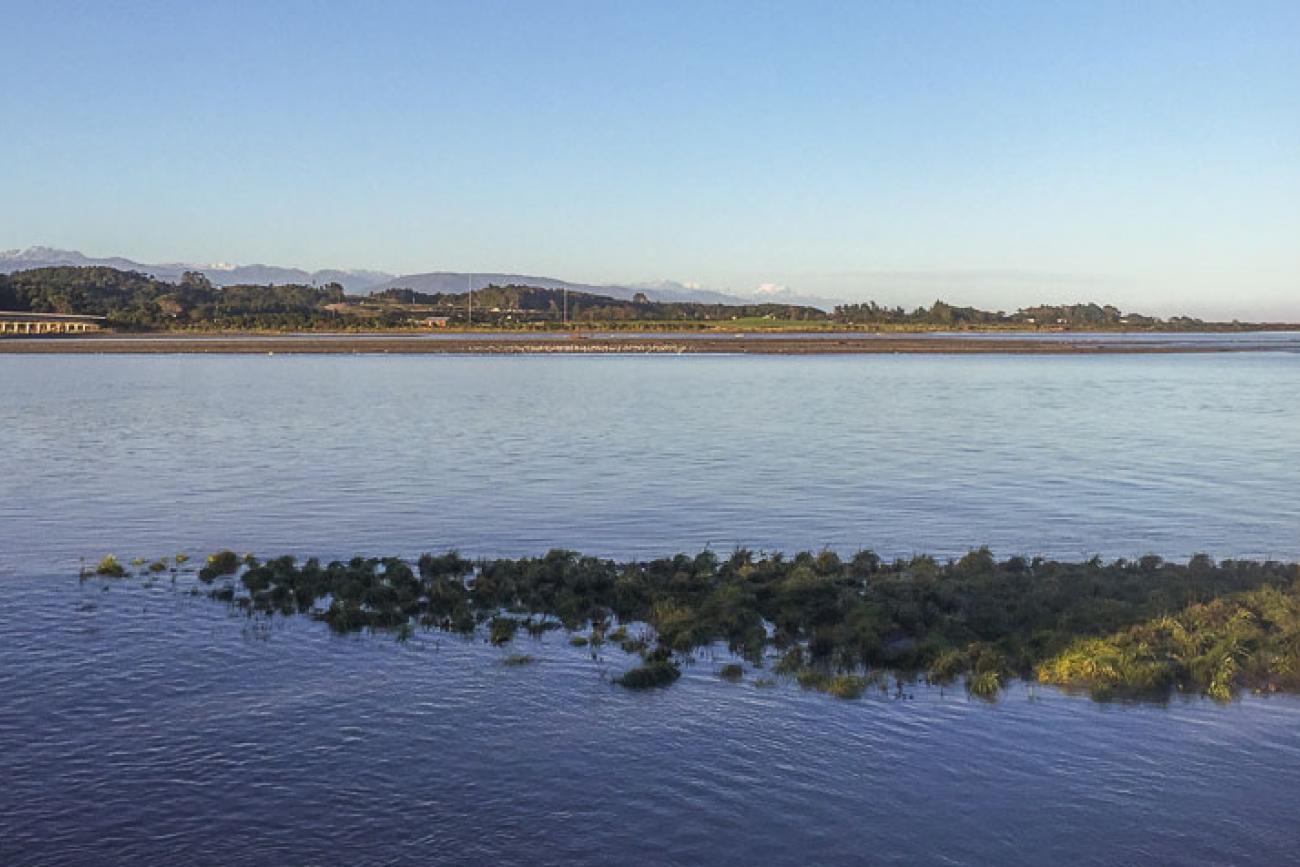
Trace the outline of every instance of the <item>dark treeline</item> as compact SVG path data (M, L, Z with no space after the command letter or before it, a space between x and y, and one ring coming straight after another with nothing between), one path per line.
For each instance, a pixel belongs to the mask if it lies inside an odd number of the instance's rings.
M725 322L733 319L762 318L794 322L825 322L830 318L826 312L814 307L780 304L719 304L688 302L656 302L639 292L629 300L570 290L567 294L567 315L570 322L680 321L685 322ZM515 285L477 288L472 295L477 317L486 322L556 322L564 318L566 301L564 290ZM369 302L427 306L432 312L459 317L465 314L469 303L469 293L422 293L407 289L390 289L369 295Z
M341 285L243 285L214 287L202 273L190 272L176 283L108 267L68 267L34 269L0 276L0 309L49 313L106 315L110 326L124 330L211 329L336 330L412 327L435 315L453 326L470 322L469 293L421 293L408 289L390 289L364 297L346 296ZM640 292L630 300L574 291L567 293L567 319L572 323L595 325L674 323L698 327L762 321L809 326L893 329L1038 328L1100 329L1136 328L1182 330L1206 326L1202 321L1181 316L1168 320L1123 313L1114 307L1091 304L1029 307L1011 314L954 306L941 301L911 310L869 303L841 305L831 313L812 307L781 304L725 304L651 301ZM486 287L473 292L473 324L504 328L554 326L566 317L566 302L563 290L514 285Z
M1168 320L1137 314L1126 314L1114 306L1091 303L1064 305L1042 305L1024 308L1013 313L987 311L972 307L954 306L940 300L929 307L919 307L909 311L901 307L883 307L873 302L837 306L833 315L835 320L847 324L890 326L914 326L955 328L976 327L1056 327L1073 329L1138 328L1165 327L1179 329L1199 327L1205 324L1200 320L1188 317L1175 317Z
M142 274L105 267L52 267L0 275L0 309L106 316L111 327L127 330L152 330L195 327L246 329L258 328L277 329L315 328L338 323L339 317L329 307L344 301L344 290L337 283L319 287L293 284L214 287L203 274L191 271L175 284Z
M1135 560L1067 562L1016 557L999 561L982 548L950 563L923 557L886 562L867 550L843 560L833 552L757 556L741 549L723 558L711 551L648 561L618 562L557 550L537 558L467 560L454 553L424 556L414 565L395 558L300 563L290 556L263 562L225 552L213 556L199 574L214 597L262 614L311 614L339 632L436 628L471 634L482 628L494 643L507 644L520 630L535 634L557 627L590 633L580 641L613 642L645 659L631 685L669 683L694 650L720 642L751 663L837 694L858 695L874 672L901 672L943 683L963 677L973 693L993 696L1012 677L1091 689L1095 694L1162 698L1177 689L1227 699L1241 688L1300 691L1300 566L1273 562L1215 561L1201 554L1180 565L1151 556ZM629 637L627 627L638 623L648 628L637 640ZM101 573L122 570L113 560Z

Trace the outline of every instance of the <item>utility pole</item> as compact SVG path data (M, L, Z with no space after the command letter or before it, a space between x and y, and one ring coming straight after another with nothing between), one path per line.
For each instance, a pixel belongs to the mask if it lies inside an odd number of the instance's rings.
M563 323L566 330L568 325L567 310L567 299L568 289L567 291L567 285L563 287Z
M468 277L468 313L467 324L472 327L473 303L473 276L471 273Z

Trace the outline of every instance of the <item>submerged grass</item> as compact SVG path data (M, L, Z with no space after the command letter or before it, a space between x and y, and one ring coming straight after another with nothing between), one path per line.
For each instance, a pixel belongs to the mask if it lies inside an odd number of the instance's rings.
M501 665L511 667L528 665L536 662L535 657L527 654L512 654L505 657L501 660Z

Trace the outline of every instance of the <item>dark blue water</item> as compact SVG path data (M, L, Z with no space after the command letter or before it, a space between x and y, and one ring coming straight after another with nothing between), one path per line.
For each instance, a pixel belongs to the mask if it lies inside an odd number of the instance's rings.
M994 705L919 686L846 703L785 684L723 683L706 654L670 690L632 695L608 683L630 660L616 649L595 660L557 635L515 642L537 665L501 667L504 650L439 634L337 638L309 620L250 621L173 583L77 581L79 557L198 554L224 544L261 553L413 553L455 544L472 554L536 552L557 543L610 555L658 554L705 544L956 552L987 541L999 552L1300 557L1300 358L1272 353L1236 356L713 358L0 357L0 864L193 864L860 863L1290 863L1300 843L1293 804L1300 787L1300 702L1292 698L1113 706L1018 684Z

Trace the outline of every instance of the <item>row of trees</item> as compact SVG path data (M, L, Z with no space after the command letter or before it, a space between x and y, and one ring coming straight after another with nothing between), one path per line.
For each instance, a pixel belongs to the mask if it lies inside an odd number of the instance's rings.
M1058 327L1074 329L1137 327L1193 327L1205 324L1200 320L1187 317L1175 317L1167 321L1155 317L1126 313L1113 306L1088 303L1065 305L1041 305L1023 308L1013 313L954 306L940 300L929 307L919 307L909 311L902 307L883 307L874 302L836 306L832 319L845 324L958 328L999 326L1010 327Z
M337 282L319 286L302 284L213 286L203 274L189 271L175 284L141 273L97 266L42 268L0 276L0 309L40 312L104 315L111 326L126 330L157 330L181 328L273 329L380 328L406 325L422 315L444 315L454 322L464 322L470 307L468 293L422 293L407 289L390 289L362 298L348 297ZM840 324L850 326L943 328L1010 327L1118 328L1125 327L1195 328L1205 323L1184 316L1166 320L1125 313L1110 305L1084 304L1028 307L1011 314L951 305L943 301L911 310L872 303L838 305L832 314L814 307L780 304L726 304L651 301L640 292L630 300L580 292L518 285L488 286L473 293L474 322L505 326L562 321L589 324L651 322L712 323L761 319L779 322Z
M713 304L693 302L653 302L643 293L637 293L631 300L575 291L559 290L511 284L504 286L489 286L473 292L474 308L483 321L494 321L508 315L515 321L560 321L566 315L572 322L618 322L643 321L722 322L738 319L764 318L783 321L822 322L831 318L825 311L813 307L779 304ZM369 303L415 305L429 308L431 312L459 316L467 311L469 300L468 293L422 293L407 289L389 289L369 295Z
M310 286L294 284L215 287L202 273L187 272L177 284L163 281L142 273L97 267L52 267L0 275L0 309L52 313L104 315L111 326L127 330L152 330L192 327L249 328L312 328L338 322L338 315L329 307L346 299L341 285Z

